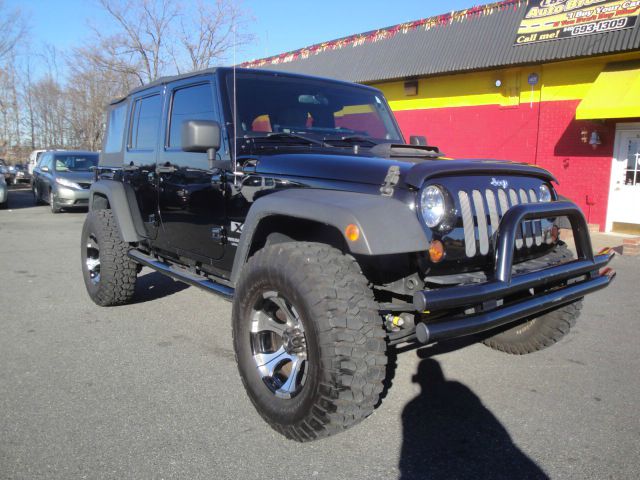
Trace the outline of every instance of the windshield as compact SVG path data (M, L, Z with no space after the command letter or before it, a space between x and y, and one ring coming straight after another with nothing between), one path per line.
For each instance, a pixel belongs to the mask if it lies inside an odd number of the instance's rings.
M320 140L366 138L376 143L385 142L402 142L402 138L384 98L379 92L368 88L328 81L296 77L263 75L239 71L236 74L236 92L237 136L257 137L278 134L292 134L303 135ZM233 75L228 74L226 83L229 94L230 111L233 109Z
M98 165L98 154L66 154L64 155L55 155L55 169L57 172L76 171L89 171Z

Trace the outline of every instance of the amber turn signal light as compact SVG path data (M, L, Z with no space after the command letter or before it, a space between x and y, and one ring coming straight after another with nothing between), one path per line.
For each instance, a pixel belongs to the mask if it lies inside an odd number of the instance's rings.
M360 231L357 225L353 224L350 224L346 227L345 231L345 235L348 240L352 242L354 242L358 240L360 236Z
M430 259L433 263L437 263L441 261L444 257L445 253L444 246L442 242L438 240L433 240L429 248L429 255Z

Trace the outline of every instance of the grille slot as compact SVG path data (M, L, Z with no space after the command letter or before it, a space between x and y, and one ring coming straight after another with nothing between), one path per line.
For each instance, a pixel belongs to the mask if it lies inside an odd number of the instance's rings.
M464 191L459 191L458 193L461 209L461 214L463 222L465 241L465 249L467 257L473 257L476 253L475 231L473 214L472 213L468 194Z
M538 203L536 192L532 189L506 189L498 188L496 189L458 191L458 196L465 240L465 252L468 257L473 257L478 254L485 255L489 253L492 240L498 229L500 221L509 208L521 204ZM529 248L541 245L548 240L543 237L542 220L529 220L523 222L516 232L515 246L518 251L525 247Z

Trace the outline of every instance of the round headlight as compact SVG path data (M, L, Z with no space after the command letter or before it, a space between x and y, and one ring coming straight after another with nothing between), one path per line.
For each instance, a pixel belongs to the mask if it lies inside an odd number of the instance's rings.
M439 225L445 217L446 205L444 192L438 187L433 185L424 188L421 194L420 205L421 213L425 223L429 228L433 228Z
M539 201L542 202L550 202L552 199L551 192L548 186L543 184L539 188Z

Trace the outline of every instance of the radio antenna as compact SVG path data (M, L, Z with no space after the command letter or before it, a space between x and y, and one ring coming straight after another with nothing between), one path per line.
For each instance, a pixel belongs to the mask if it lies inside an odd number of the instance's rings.
M237 104L236 77L236 25L234 17L232 26L233 30L233 69L232 73L233 77L233 111L232 115L233 119L233 157L232 157L234 177L234 185L237 177L235 174L237 171Z

